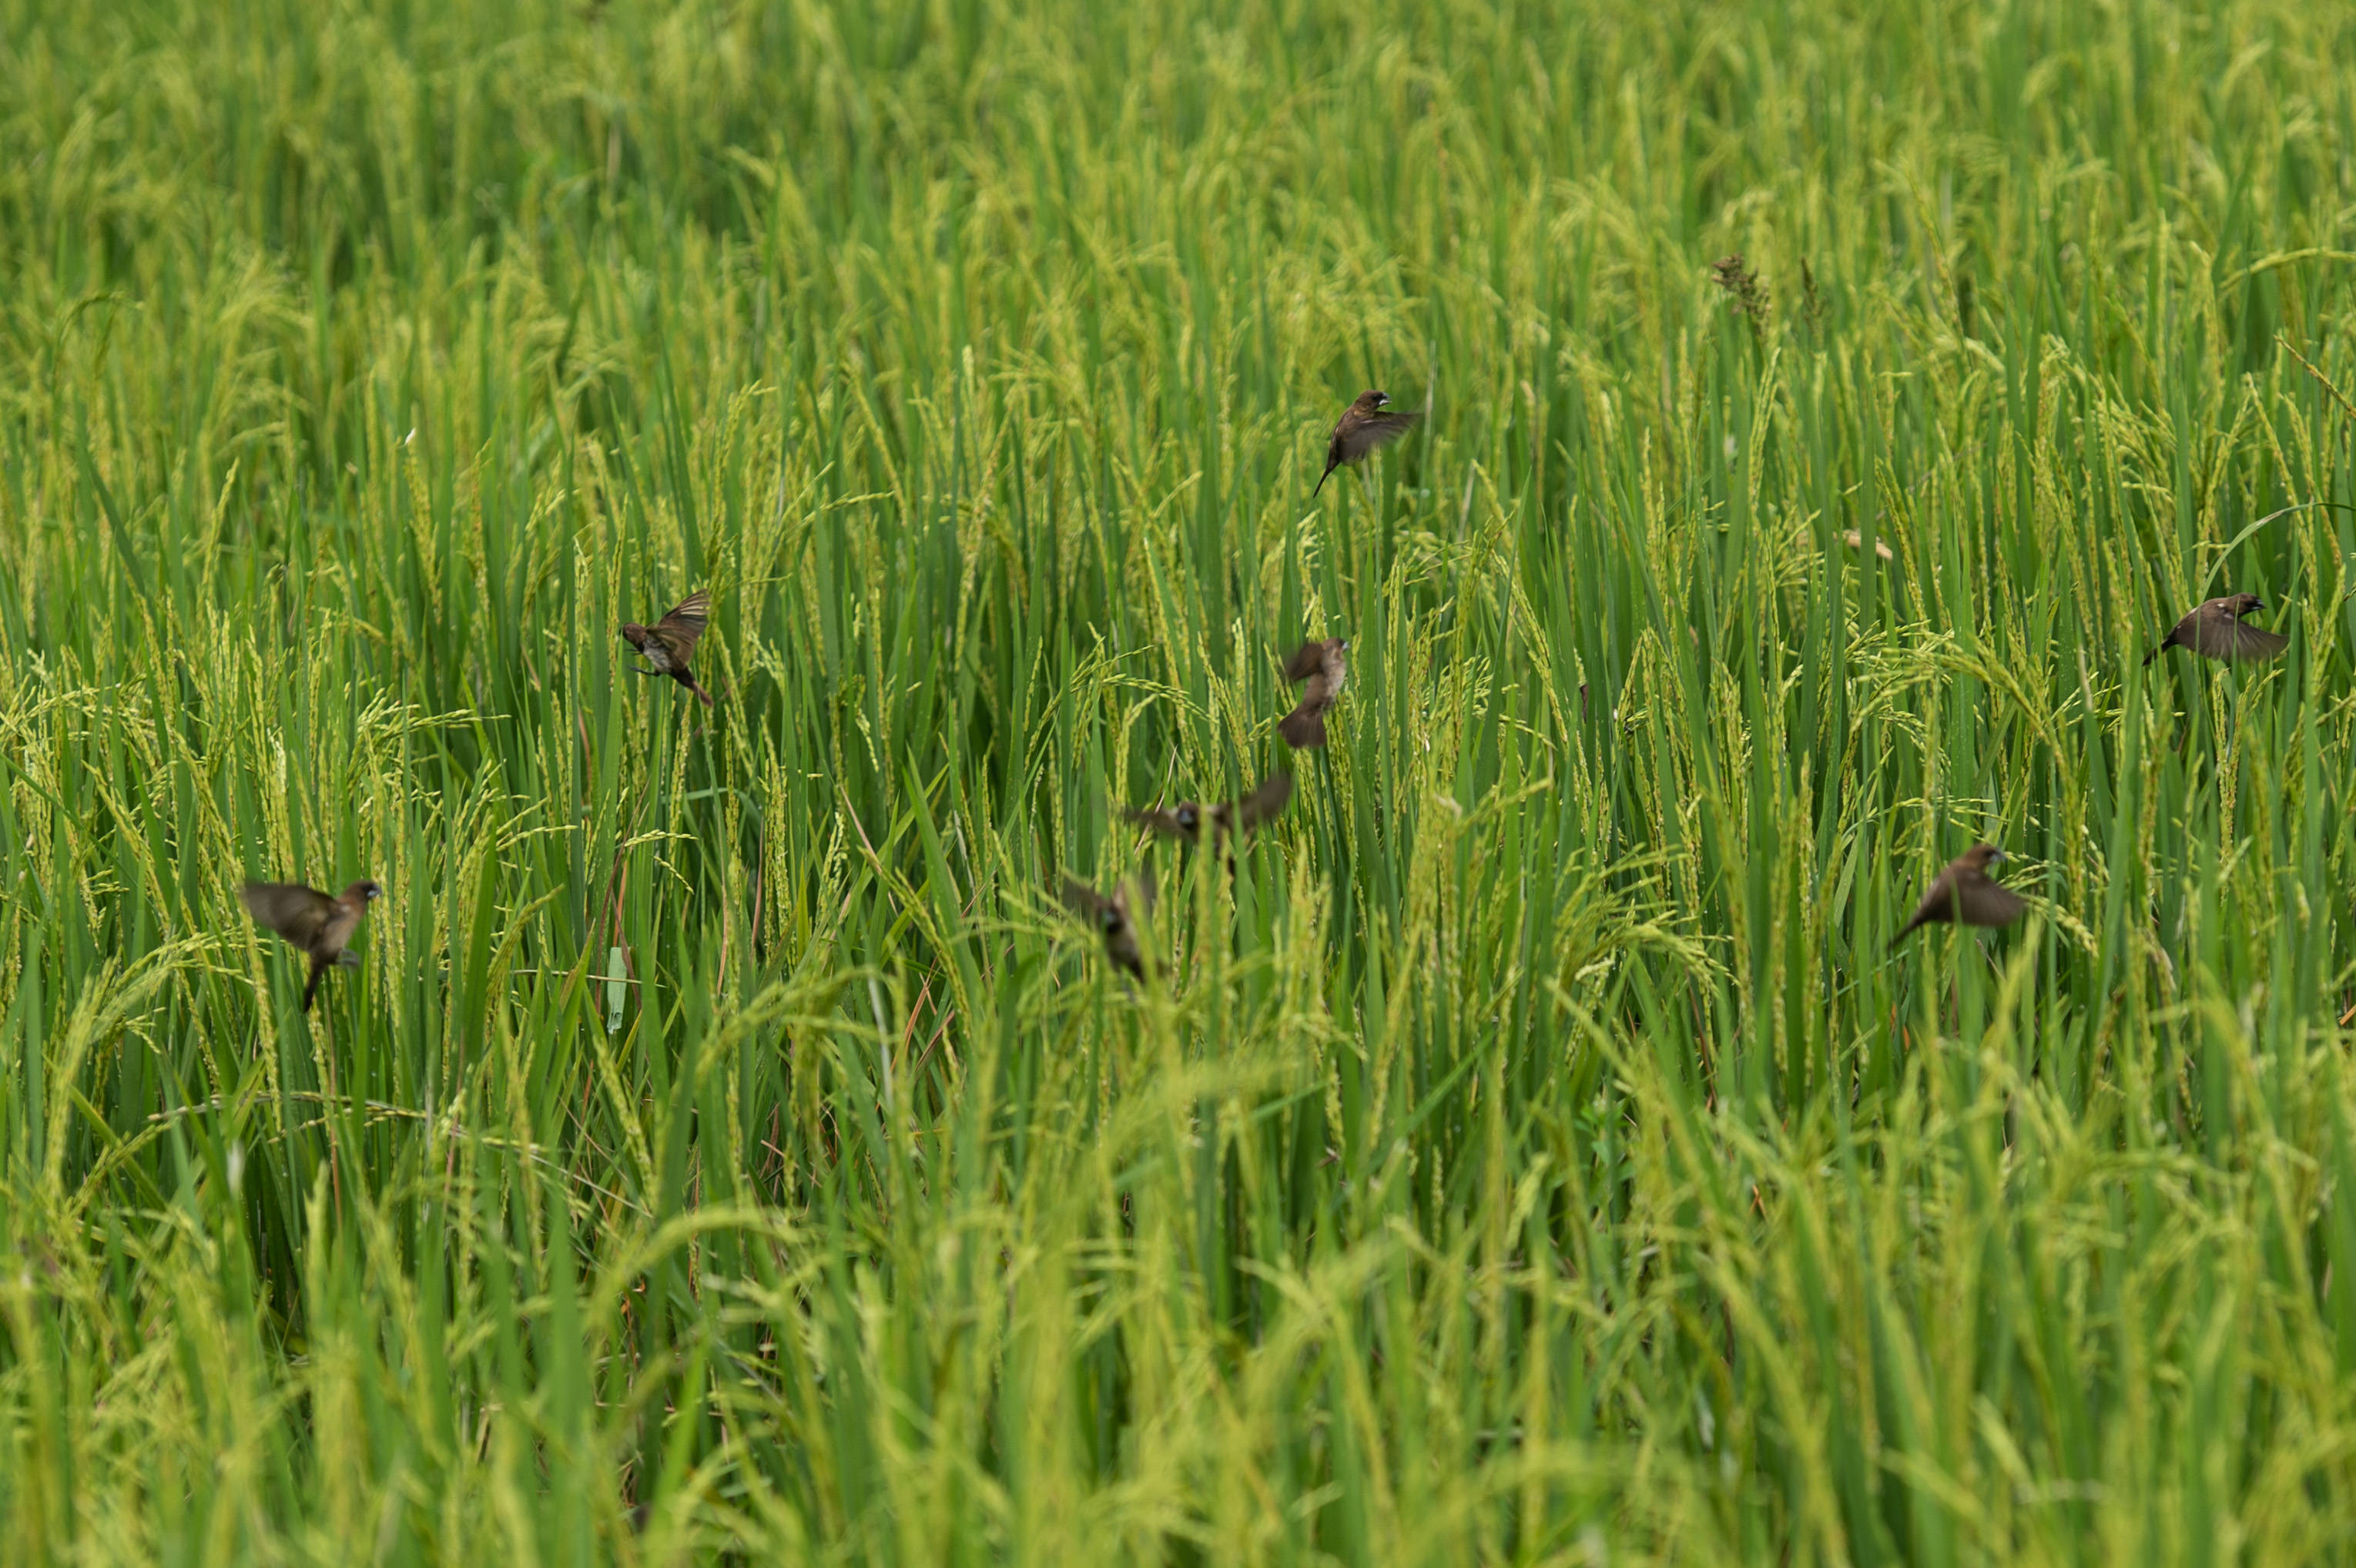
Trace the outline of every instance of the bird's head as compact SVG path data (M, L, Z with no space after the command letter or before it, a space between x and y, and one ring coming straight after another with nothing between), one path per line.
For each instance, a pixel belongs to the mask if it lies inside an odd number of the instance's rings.
M1389 401L1387 392L1370 389L1361 393L1355 401L1355 406L1362 413L1371 413L1378 411Z
M633 623L625 623L619 628L619 634L624 640L635 647L644 648L649 635L646 626Z
M344 898L348 901L356 901L364 904L382 897L383 891L380 884L372 880L362 880L355 882L345 890Z
M1990 865L2001 862L2008 859L2006 851L1991 844L1982 843L1973 847L1963 858L1967 864L1976 869L1984 870Z
M2226 607L2231 613L2238 617L2265 608L2263 600L2257 595L2251 593L2240 593L2228 600Z
M1173 814L1180 826L1190 833L1196 831L1199 825L1199 807L1195 803L1188 802L1181 805Z

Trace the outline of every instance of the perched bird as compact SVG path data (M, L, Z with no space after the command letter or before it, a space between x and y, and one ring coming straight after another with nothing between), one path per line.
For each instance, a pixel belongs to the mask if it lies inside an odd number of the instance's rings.
M1150 916L1156 894L1151 879L1142 876L1119 885L1109 898L1067 875L1063 881L1062 901L1072 912L1099 931L1109 960L1139 979L1144 976L1144 962L1131 910L1136 909Z
M2185 615L2145 657L2144 666L2148 667L2158 653L2171 647L2182 647L2215 659L2233 661L2277 657L2289 645L2286 637L2243 624L2242 617L2264 607L2262 600L2254 594L2242 593L2205 601Z
M1251 793L1237 801L1205 806L1194 801L1180 802L1176 806L1126 809L1122 815L1161 835L1198 845L1206 824L1215 844L1232 831L1248 831L1274 817L1288 804L1294 788L1293 775L1287 771L1269 773Z
M246 881L241 895L253 919L309 955L312 968L303 998L303 1010L309 1011L323 975L333 966L358 966L359 957L346 951L371 901L382 896L382 889L371 879L353 882L339 895L332 896L304 885Z
M1330 436L1325 468L1312 496L1321 492L1323 482L1338 465L1357 464L1376 447L1401 437L1421 417L1418 413L1383 412L1383 405L1389 400L1387 392L1370 389L1361 393L1344 412Z
M2002 926L2019 918L2027 907L2023 899L1988 876L1988 866L2008 858L2002 849L1981 842L1948 864L1936 876L1908 923L1891 941L1892 950L1918 927L1933 923L1954 923L1984 927Z
M646 657L652 668L631 667L643 674L666 674L689 689L708 708L714 699L696 680L688 667L691 655L707 623L710 601L709 592L700 590L672 608L652 628L629 622L619 628L620 635Z
M1347 680L1346 639L1336 637L1304 644L1288 658L1282 674L1289 684L1306 682L1299 705L1280 722L1280 733L1289 745L1296 749L1324 746L1327 739L1323 715L1338 699Z

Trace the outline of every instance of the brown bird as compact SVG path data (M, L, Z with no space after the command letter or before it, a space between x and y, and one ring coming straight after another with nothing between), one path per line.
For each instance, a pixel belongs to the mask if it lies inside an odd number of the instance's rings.
M1161 835L1198 845L1206 823L1215 844L1234 830L1248 831L1274 817L1285 806L1293 793L1294 778L1289 771L1269 773L1251 793L1237 801L1205 806L1194 801L1180 802L1176 806L1125 809L1122 815Z
M642 674L668 675L692 692L708 708L714 700L690 672L689 658L707 623L710 601L707 591L698 591L671 609L652 628L629 622L619 628L620 635L646 657L652 668L631 667Z
M1323 714L1333 705L1345 686L1348 670L1345 638L1336 637L1304 644L1288 658L1282 674L1289 684L1306 682L1299 705L1280 722L1280 733L1288 744L1296 749L1324 746L1327 739Z
M1312 496L1322 491L1323 482L1338 465L1357 464L1377 447L1401 437L1421 417L1418 413L1383 412L1383 405L1388 401L1387 394L1375 389L1363 391L1343 413L1330 437L1325 467Z
M2288 646L2289 638L2243 624L2242 617L2264 607L2262 600L2254 594L2242 593L2205 601L2184 616L2143 661L2147 667L2159 652L2180 646L2215 659L2232 661L2274 658Z
M359 957L346 950L367 912L369 903L381 896L381 887L370 879L352 882L340 895L332 896L304 885L246 881L241 888L241 898L255 922L275 932L311 958L310 976L303 996L303 1010L309 1011L323 975L333 966L358 966Z
M1119 885L1109 898L1066 875L1063 881L1062 901L1074 913L1095 928L1101 935L1109 960L1141 980L1144 976L1144 963L1132 912L1133 909L1151 916L1156 894L1151 879L1141 876Z
M2008 858L2002 849L1981 842L1948 864L1936 876L1908 923L1891 941L1892 950L1918 927L1933 923L1954 923L1985 927L2003 926L2020 917L2027 906L2023 899L1988 876L1987 867Z

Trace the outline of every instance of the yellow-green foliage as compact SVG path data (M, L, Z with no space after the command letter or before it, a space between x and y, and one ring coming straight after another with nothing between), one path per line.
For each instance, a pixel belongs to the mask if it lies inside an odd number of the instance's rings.
M0 2L0 1532L10 1563L1723 1563L2327 1562L2356 1539L2356 1083L2349 1072L2356 516L2356 11L2316 0L1929 5L1015 0ZM1118 805L1230 795L1278 763L1286 645L1347 635L1353 679L1286 815L1236 869L1140 841ZM389 889L307 1019L299 959L243 917L240 878ZM1980 837L2006 845L2029 920L1888 945L1933 869ZM1129 985L1050 887L1154 870L1156 978ZM2258 592L2288 656L2233 669L2147 650L2195 600ZM631 674L615 626L712 590L699 669L719 706ZM1367 385L1429 420L1312 501L1331 420Z

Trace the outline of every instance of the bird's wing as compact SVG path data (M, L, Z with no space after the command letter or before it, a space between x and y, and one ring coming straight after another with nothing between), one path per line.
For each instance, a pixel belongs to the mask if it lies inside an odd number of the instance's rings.
M1162 808L1124 808L1122 814L1127 819L1146 827L1153 832L1169 837L1185 839L1192 837L1183 824L1175 809Z
M2288 646L2289 638L2245 624L2237 619L2224 618L2213 630L2214 646L2204 645L2202 651L2228 660L2268 659L2277 656Z
M251 881L243 883L240 894L255 922L279 933L300 949L310 950L321 929L338 912L334 900L327 894L300 884L283 884Z
M1283 669L1284 677L1288 684L1299 683L1321 670L1324 663L1325 645L1323 642L1312 641L1302 645L1287 657Z
M2008 888L1984 877L1969 879L1962 883L1963 916L1966 923L1981 926L2007 925L2020 916L2028 907L2025 901Z
M1067 876L1063 880L1060 897L1066 908L1091 924L1100 925L1106 913L1117 910L1116 901L1101 894L1093 888Z
M1242 828L1250 829L1274 817L1289 802L1293 791L1294 778L1290 772L1278 772L1269 775L1248 795L1236 804L1233 816Z
M667 634L682 658L691 654L707 624L710 601L708 591L699 590L668 612L654 629Z
M1357 422L1353 429L1338 438L1344 448L1344 461L1354 461L1377 447L1402 437L1422 417L1418 413L1375 413Z

